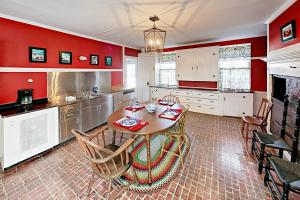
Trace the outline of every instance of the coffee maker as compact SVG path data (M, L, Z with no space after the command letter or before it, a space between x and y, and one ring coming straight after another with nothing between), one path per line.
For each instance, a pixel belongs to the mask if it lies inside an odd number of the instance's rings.
M27 107L32 105L32 97L33 89L21 89L19 90L18 91L18 97L17 101L18 105L19 105L23 107Z

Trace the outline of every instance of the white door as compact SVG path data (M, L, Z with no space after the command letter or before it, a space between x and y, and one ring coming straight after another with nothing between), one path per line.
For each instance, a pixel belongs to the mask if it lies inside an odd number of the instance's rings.
M136 91L137 99L140 101L149 101L150 99L150 83L152 82L151 80L154 75L155 63L155 55L153 54L146 55L142 54L144 55L139 55L138 60L138 64L136 82Z
M176 53L176 79L179 80L193 81L194 79L194 57L193 52L189 51L179 51L177 52Z
M136 57L132 57L126 56L125 59L125 65L123 73L124 73L124 84L125 88L134 88L136 87L137 79L136 81L137 71L137 59Z

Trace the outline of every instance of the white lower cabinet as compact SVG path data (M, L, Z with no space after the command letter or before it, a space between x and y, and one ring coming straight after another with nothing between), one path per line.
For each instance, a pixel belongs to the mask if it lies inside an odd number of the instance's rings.
M253 114L253 93L223 93L223 99L221 99L223 106L223 115L225 116L229 116L240 117L244 115L248 115L252 116Z
M58 107L53 107L55 108L51 108L32 112L4 118L0 118L0 131L1 163L2 169L9 167L17 163L40 153L58 144L59 129L58 122Z
M181 104L185 106L189 105L190 106L189 110L193 112L197 112L206 114L226 116L240 117L244 115L253 115L253 93L224 93L217 91L209 91L182 89L173 89L157 88L153 87L151 90L151 98L152 102L155 102L159 99L166 95L171 94L178 97Z

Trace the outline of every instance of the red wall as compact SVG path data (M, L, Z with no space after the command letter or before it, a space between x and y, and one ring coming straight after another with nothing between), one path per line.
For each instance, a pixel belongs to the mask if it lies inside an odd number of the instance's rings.
M127 56L138 57L138 53L139 53L142 51L135 49L125 47L125 55Z
M72 35L35 26L10 20L2 18L0 18L0 67L11 67L50 68L106 68L121 69L123 64L122 51L122 47L120 46ZM17 88L34 88L34 98L43 98L47 97L47 92L46 73L6 73L0 72L0 104L11 103L16 101ZM29 63L29 46L47 48L47 63ZM59 50L72 51L72 65L65 65L59 64L58 55ZM80 61L78 56L85 56L89 58L89 54L98 54L100 57L98 66L92 65L89 64L89 59L86 61ZM115 72L118 74L113 76L112 84L122 83L122 72ZM113 60L113 66L111 67L104 66L104 56L112 56ZM35 81L30 84L26 82L30 77ZM130 50L131 53L135 51Z
M284 12L277 18L272 22L269 25L269 50L271 51L275 50L292 45L300 42L300 14L300 1L297 1L292 5ZM296 20L296 38L287 42L283 43L281 40L281 27L291 21L292 20Z
M2 104L16 102L17 96L17 89L33 88L33 97L34 99L38 99L47 97L47 73L21 73L17 72L19 73L0 73L0 104ZM28 83L27 80L29 79L33 79L35 81L32 83Z
M263 57L267 55L267 37L265 36L261 36L263 37L258 37L235 40L218 42L207 43L205 44L198 44L171 48L167 48L163 51L167 52L183 49L195 48L213 46L220 46L233 45L247 43L251 43L251 53L252 57ZM251 90L256 91L266 91L267 87L267 67L265 62L258 60L252 60L251 65ZM209 84L206 82L185 82L187 81L181 82L180 80L179 84L180 86L203 87L216 87L216 83L214 82L213 82Z

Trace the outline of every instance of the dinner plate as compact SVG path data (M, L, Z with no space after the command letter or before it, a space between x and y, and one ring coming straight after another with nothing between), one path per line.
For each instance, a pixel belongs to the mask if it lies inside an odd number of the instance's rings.
M163 113L165 116L175 116L179 114L177 111L172 110L168 110Z
M144 105L139 104L135 104L131 106L131 108L136 109L140 108Z
M137 119L127 118L122 120L119 122L122 126L128 127L133 126L134 126L138 124L138 120Z

